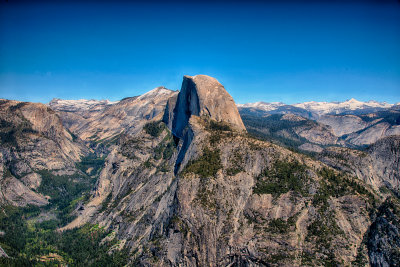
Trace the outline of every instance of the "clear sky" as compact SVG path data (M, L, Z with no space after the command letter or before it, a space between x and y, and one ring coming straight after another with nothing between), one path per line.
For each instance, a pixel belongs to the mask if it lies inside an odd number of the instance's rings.
M39 1L34 3L8 0L0 0L0 98L39 102L48 102L54 97L66 99L103 99L118 100L125 97L138 95L162 85L175 90L180 88L183 75L207 74L218 79L238 103L254 102L258 101L294 103L308 101L342 101L353 98L363 101L372 99L392 103L400 102L400 1L309 1L220 1L216 3L201 1L189 4L182 2L141 2L129 3L125 1Z

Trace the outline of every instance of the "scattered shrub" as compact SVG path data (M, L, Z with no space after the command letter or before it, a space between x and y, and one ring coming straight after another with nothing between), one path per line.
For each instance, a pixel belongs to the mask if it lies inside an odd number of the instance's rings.
M275 197L279 196L290 191L298 193L301 195L307 195L306 184L307 181L306 166L301 164L296 161L293 162L277 161L271 167L264 170L257 178L256 184L253 189L253 193L258 194L271 194Z
M207 147L205 147L201 156L195 160L189 162L185 168L183 172L186 173L193 173L197 174L201 177L213 177L217 174L218 170L222 168L222 165L220 155L220 151L219 149L211 150Z
M145 124L144 128L145 132L154 137L158 137L162 132L163 131L165 126L164 125L162 122L150 122L146 124Z

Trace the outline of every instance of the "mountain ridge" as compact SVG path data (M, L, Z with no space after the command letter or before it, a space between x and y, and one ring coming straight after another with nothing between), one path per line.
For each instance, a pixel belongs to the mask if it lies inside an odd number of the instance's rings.
M318 115L333 114L340 114L346 111L353 111L358 110L375 108L376 109L387 109L400 104L400 103L392 104L385 102L380 102L372 100L365 102L359 101L353 98L342 102L333 101L335 102L323 102L311 101L293 104L287 104L280 102L274 102L270 103L266 102L259 102L242 104L238 104L238 107L243 108L254 108L261 109L266 111L270 111L275 110L279 107L284 106L292 106L300 108L317 113Z

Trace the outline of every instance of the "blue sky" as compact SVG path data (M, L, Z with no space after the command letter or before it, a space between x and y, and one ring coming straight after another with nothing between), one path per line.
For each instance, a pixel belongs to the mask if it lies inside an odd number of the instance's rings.
M294 103L308 101L342 101L352 98L364 101L372 99L392 103L400 102L400 3L396 1L333 1L323 4L317 1L268 1L221 1L216 4L209 2L186 3L182 2L137 2L129 5L127 1L108 2L84 1L80 3L75 1L38 2L32 3L9 0L0 2L0 98L39 102L48 102L54 97L66 99L103 99L118 100L124 97L138 95L162 85L175 90L180 88L183 75L207 74L218 79L238 103L254 102L258 101Z

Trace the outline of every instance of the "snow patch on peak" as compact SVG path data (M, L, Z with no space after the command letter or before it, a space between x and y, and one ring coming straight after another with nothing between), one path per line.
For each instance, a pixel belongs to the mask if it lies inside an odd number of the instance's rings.
M350 98L352 99L346 101L346 102L357 103L363 103L359 101L354 98Z
M350 99L343 102L316 102L314 101L295 104L293 106L301 108L321 114L338 114L342 112L352 110L350 111L372 108L389 108L393 106L393 104L389 104L385 102L379 102L371 100L366 102L359 101L353 98Z
M52 109L64 111L85 111L89 110L93 111L100 110L106 107L107 106L115 104L119 102L120 101L111 102L113 101L105 100L96 100L92 99L88 100L84 99L74 100L64 100L56 98L52 99L48 104Z
M175 91L173 91L162 86L158 87L157 87L146 93L138 97L139 100L143 100L156 97L162 97L170 94Z
M237 107L242 108L252 108L268 111L276 110L278 107L286 105L286 104L279 102L265 103L267 102L255 102L255 103L237 104Z
M352 98L343 102L322 102L312 101L294 104L289 106L300 108L319 115L330 114L339 114L347 112L351 112L361 110L375 110L391 108L392 106L399 105L400 103L394 104L390 104L386 102L380 102L373 100L367 102L363 102ZM238 108L252 108L265 111L273 111L278 109L283 106L288 105L281 102L274 102L270 103L262 102L254 102L256 103L237 104Z

